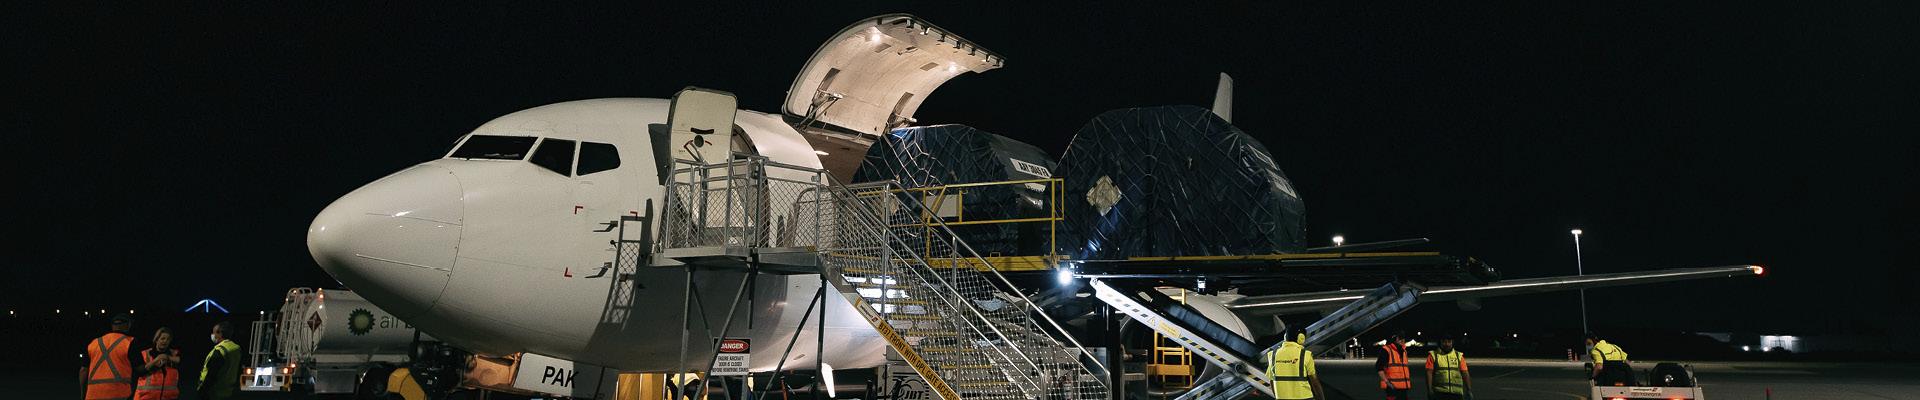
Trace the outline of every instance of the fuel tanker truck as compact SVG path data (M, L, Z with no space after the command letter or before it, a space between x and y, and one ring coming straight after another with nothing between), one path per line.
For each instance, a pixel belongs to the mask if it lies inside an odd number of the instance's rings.
M378 375L410 360L415 343L432 338L418 335L414 328L350 291L302 288L289 289L279 310L253 323L248 366L243 368L242 389L249 391L282 391L319 394L353 394L360 376L371 370Z

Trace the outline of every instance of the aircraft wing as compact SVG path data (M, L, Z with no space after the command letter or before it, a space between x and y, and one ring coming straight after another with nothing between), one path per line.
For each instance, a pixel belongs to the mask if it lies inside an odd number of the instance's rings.
M1431 302L1474 299L1478 298L1594 288L1705 279L1761 276L1765 268L1755 265L1670 269L1650 271L1504 280L1480 286L1458 286L1430 288L1417 298L1421 302ZM1334 310L1366 295L1366 290L1351 290L1269 295L1246 297L1227 302L1224 306L1238 313L1256 315L1272 315Z

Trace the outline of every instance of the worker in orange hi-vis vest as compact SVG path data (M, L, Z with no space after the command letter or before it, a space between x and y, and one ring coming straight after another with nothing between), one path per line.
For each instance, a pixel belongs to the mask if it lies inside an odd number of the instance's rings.
M180 376L177 366L180 362L179 350L171 347L172 334L170 328L162 327L157 330L153 339L154 347L140 352L140 358L143 363L148 363L150 372L138 378L134 390L134 400L175 400L180 398L179 382Z
M132 398L135 380L159 364L154 362L134 364L129 357L136 338L126 333L132 329L133 317L122 314L111 318L111 331L88 342L85 349L84 365L80 368L80 378L85 387L85 400L123 400Z
M1407 364L1406 341L1400 333L1395 333L1388 339L1388 343L1382 346L1382 351L1376 362L1376 370L1380 378L1380 386L1387 400L1405 400L1410 399L1409 394L1411 387L1410 371Z

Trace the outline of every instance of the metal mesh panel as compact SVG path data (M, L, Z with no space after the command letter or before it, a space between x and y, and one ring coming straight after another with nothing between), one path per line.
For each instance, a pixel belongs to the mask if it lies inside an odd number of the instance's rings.
M612 293L608 300L601 322L617 324L627 322L636 303L634 280L641 261L644 259L645 243L641 241L625 240L616 240L616 258L611 272L615 274Z
M823 194L819 189L825 176L823 171L772 162L760 157L741 156L726 163L701 165L679 160L668 182L666 214L662 229L662 245L668 248L721 246L790 247L811 245L817 241L815 229L809 226L820 220L815 212Z

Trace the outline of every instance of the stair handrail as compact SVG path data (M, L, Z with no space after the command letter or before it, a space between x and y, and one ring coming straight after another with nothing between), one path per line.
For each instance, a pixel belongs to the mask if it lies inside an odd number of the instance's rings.
M898 243L907 255L920 265L929 265L922 256L913 250L915 245L902 241L897 235L892 234L888 222L871 219L880 214L878 210L871 209L871 205L859 200L852 187L877 187L892 193L890 188L901 188L896 181L881 181L881 182L857 184L853 186L840 185L836 182L828 187L837 192L852 205L863 208L866 212L855 213L869 224L866 228L889 241ZM1013 338L991 323L992 319L988 318L972 305L965 303L963 298L959 304L955 304L951 296L936 296L949 308L968 311L986 324L988 329L997 337L1009 344L1014 342ZM1025 363L1035 371L1043 369L1019 347L1008 345L1019 356L1017 360ZM955 286L929 269L925 275L932 277L947 293L959 293ZM969 319L963 317L960 321L977 335L987 336L987 332L982 330ZM1033 389L1022 388L1023 391L1044 390L1044 384L1031 381L1029 377L1021 376L1021 380ZM994 346L995 353L1010 361L1017 359ZM911 272L919 276L918 270Z
M1041 319L1047 321L1061 337L1065 337L1075 348L1080 353L1101 370L1102 376L1110 376L1112 372L1108 368L1088 351L1062 327L1032 301L1029 297L1017 290L1011 291L1019 297L1028 309L1039 315ZM986 265L988 272L1009 288L1017 288L987 260L979 256L979 253L963 240L954 242L966 249L969 257ZM958 237L944 221L939 218L922 218L930 221L930 225L936 226L949 237ZM913 196L897 196L913 203L920 210L926 210L925 205ZM895 180L887 180L885 184L905 191L904 187ZM1050 335L1043 335L1057 344L1064 345ZM830 181L837 187L839 182L830 177ZM1086 370L1091 375L1093 370ZM1081 368L1085 370L1084 364Z

